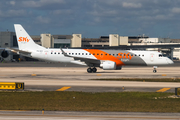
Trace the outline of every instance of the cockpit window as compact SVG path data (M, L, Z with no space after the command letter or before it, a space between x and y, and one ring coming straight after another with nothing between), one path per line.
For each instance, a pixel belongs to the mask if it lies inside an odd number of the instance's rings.
M159 54L159 57L163 57L163 55L161 54Z

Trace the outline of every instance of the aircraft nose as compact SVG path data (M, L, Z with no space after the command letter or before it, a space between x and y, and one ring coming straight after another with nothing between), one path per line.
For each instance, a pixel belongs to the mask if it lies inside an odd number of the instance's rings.
M167 58L166 61L167 59L168 64L174 64L174 63L171 59Z

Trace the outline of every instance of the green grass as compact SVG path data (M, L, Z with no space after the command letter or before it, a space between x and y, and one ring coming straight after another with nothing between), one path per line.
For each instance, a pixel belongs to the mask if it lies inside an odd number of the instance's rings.
M142 78L102 78L98 79L90 79L93 80L97 80L112 81L141 81L145 82L143 81L148 82L180 82L180 78L154 78L156 79L148 78L150 79L146 78L144 79Z
M171 93L155 93L147 92L149 93L143 92L115 92L99 93L95 93L73 92L67 92L63 91L65 92L0 92L0 109L3 110L40 110L45 109L43 110L72 111L119 111L140 112L180 112L180 99L166 98L159 99L158 96L159 97L166 97L170 95L174 95ZM154 97L157 97L158 99L154 99Z

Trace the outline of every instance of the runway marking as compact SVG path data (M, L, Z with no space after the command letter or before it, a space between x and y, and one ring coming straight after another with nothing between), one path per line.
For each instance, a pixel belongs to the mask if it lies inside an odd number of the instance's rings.
M31 74L31 76L38 76L35 74Z
M103 76L101 74L97 74L97 76Z
M55 90L58 91L63 91L68 89L72 87L62 87L62 88Z
M162 88L162 89L155 91L158 92L164 92L172 88Z

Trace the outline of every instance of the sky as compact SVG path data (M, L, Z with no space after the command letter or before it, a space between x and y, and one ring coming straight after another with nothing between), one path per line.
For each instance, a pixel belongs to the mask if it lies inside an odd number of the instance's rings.
M82 38L98 38L101 36L107 36L110 34L118 34L121 36L137 36L145 34L146 36L153 37L157 37L166 38L168 37L176 39L180 38L180 0L0 0L0 31L10 31L14 32L14 28L13 24L21 24L30 35L39 35L42 33L49 33L53 35L57 34L61 35L82 34Z

